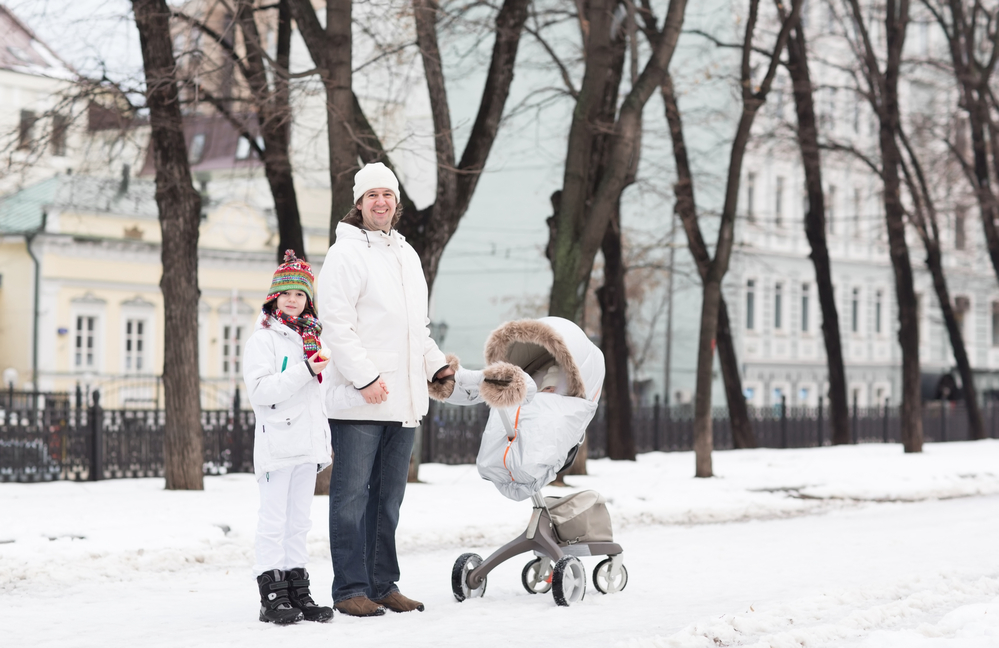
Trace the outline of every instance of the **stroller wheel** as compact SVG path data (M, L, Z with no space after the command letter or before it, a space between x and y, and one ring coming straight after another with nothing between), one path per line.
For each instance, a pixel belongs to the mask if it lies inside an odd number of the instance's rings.
M553 574L551 562L547 559L538 558L527 563L522 571L522 584L529 593L536 594L541 594L546 593L552 588L552 576Z
M461 602L468 598L477 598L483 596L486 588L486 578L483 578L480 584L474 589L469 586L468 581L468 574L484 561L478 554L472 553L464 553L456 561L453 568L451 581L453 594L458 602Z
M564 556L554 564L552 579L552 591L555 602L559 606L568 606L581 600L585 597L586 575L582 563L574 556Z
M593 583L596 589L603 594L615 593L623 590L626 586L628 582L628 573L626 567L622 564L620 564L616 574L612 574L613 562L613 558L608 558L598 563L593 572Z

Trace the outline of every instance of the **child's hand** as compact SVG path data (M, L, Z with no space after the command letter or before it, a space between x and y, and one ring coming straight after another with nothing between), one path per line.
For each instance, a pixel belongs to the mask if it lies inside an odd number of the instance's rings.
M389 392L385 383L383 380L379 380L378 383L386 394L390 393Z
M320 354L317 353L307 360L314 374L317 375L321 373L328 365L331 359L327 358L322 358Z

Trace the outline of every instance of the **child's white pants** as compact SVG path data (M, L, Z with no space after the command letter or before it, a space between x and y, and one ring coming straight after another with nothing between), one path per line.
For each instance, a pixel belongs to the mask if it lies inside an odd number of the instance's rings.
M311 526L311 507L314 495L317 473L317 464L309 463L268 472L259 478L260 504L256 537L254 575L275 569L285 571L293 568L306 566L308 558L306 539Z

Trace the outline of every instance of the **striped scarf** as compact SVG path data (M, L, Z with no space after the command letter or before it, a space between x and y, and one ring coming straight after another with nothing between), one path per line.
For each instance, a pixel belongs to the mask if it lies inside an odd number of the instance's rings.
M321 344L319 338L322 330L322 326L318 319L307 312L298 317L291 317L279 309L275 309L272 314L274 318L299 334L303 342L303 352L305 359L309 359L320 350Z

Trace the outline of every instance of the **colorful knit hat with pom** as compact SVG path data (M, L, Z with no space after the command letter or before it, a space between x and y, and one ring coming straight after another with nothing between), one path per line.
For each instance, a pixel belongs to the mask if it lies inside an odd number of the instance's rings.
M314 276L310 266L306 261L297 259L294 251L290 249L285 252L283 264L278 267L274 274L269 292L264 301L265 304L277 298L280 293L290 290L300 290L306 294L310 305L314 303Z

